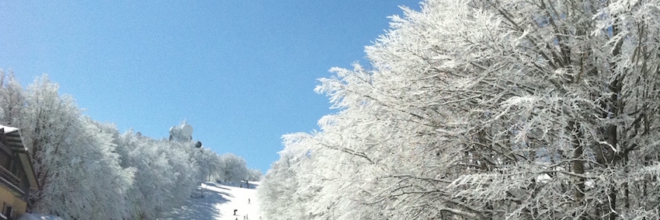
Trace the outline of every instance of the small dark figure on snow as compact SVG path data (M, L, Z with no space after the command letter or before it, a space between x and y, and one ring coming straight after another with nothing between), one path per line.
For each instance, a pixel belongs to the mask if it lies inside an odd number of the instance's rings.
M237 213L237 209L234 209L234 213L235 217L237 215L236 211Z
M248 204L250 204L250 199L248 197Z

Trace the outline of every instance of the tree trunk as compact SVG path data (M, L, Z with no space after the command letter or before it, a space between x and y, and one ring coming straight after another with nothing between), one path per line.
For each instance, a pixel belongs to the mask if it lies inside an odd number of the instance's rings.
M579 125L572 121L569 125L570 130L573 134L573 147L575 148L573 156L572 170L575 174L582 175L585 173L583 160L581 160L583 156L583 151L584 151L582 143L579 141L582 135L579 128ZM575 196L576 206L580 207L584 206L584 201L585 179L582 177L578 177L577 180L575 192ZM580 216L581 220L584 216Z

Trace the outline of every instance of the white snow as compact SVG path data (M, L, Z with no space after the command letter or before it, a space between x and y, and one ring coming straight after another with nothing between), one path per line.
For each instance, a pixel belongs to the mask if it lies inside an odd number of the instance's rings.
M0 128L4 129L4 132L5 134L13 132L18 130L18 128L12 127L1 125L0 124Z
M168 214L164 219L172 219L225 220L241 220L248 219L257 220L262 219L259 212L259 205L256 194L256 188L260 184L257 182L254 183L250 182L250 189L245 188L244 182L242 187L234 184L223 184L209 182L202 184L204 197L189 198L184 206ZM234 216L234 209L238 210ZM247 202L249 198L250 203Z
M15 219L18 220L64 220L61 218L56 216L39 214L37 213L26 213Z

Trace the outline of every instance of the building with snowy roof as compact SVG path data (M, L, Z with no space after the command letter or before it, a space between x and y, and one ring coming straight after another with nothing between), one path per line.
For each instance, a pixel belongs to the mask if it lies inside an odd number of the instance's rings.
M32 164L32 160L27 148L24 145L18 128L11 127L0 125L0 206L2 212L0 214L0 220L9 220L14 219L26 212L27 204L30 190L38 190L39 186L36 177Z

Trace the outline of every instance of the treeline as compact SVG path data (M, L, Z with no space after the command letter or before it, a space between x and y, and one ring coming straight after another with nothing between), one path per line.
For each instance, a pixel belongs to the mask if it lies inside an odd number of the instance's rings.
M223 180L227 181L256 180L262 177L260 171L248 169L244 159L232 154L219 155L206 148L196 148L193 142L180 142L146 137L132 131L121 133L112 125L97 122L83 115L71 96L58 94L58 85L48 80L46 76L38 78L27 89L23 89L12 73L6 76L3 71L0 75L0 123L6 125L20 128L24 143L31 153L38 182L41 186L41 191L31 193L28 206L29 212L55 215L68 219L155 219L161 214L181 205L203 181Z
M371 68L356 66L352 69L333 68L334 77L321 79L316 91L327 95L339 112L321 118L319 132L284 135L284 149L263 180L258 193L266 219L623 219L660 219L660 40L660 1L591 0L557 1L538 0L466 1L425 0L419 12L404 8L405 17L393 16L390 30L366 49Z

